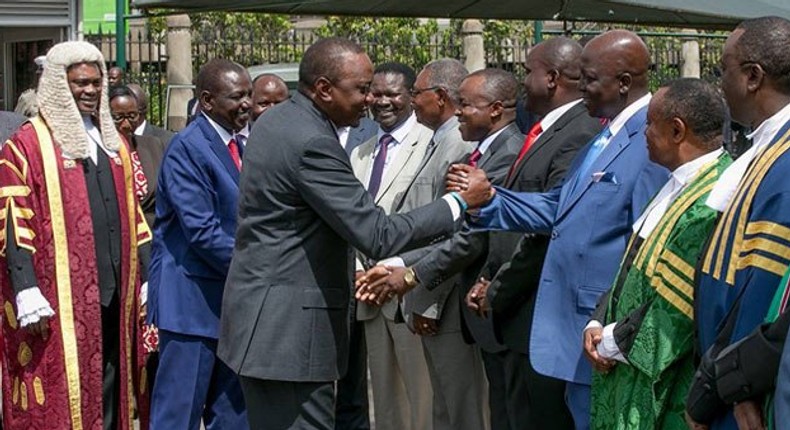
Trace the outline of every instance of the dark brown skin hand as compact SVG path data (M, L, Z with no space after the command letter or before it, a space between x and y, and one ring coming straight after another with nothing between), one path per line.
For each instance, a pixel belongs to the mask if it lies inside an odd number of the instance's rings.
M706 425L702 424L696 422L689 416L687 412L685 414L686 423L690 430L707 430L710 428Z
M358 271L355 275L355 289L356 291L355 296L357 300L361 300L363 296L367 294L367 288L370 284L388 276L392 273L390 270L384 266L374 266L366 272Z
M481 169L474 169L464 165L460 165L462 170L456 174L461 175L465 175L465 179L469 182L466 185L453 185L464 189L458 193L467 204L469 209L475 209L486 205L493 197L495 192L485 172ZM453 178L449 178L450 174L448 172L448 184L451 180L455 184L455 173ZM473 169L470 171L465 171L468 169ZM451 172L453 171L451 166Z
M44 341L48 340L49 334L49 325L48 323L49 317L41 317L39 321L35 323L30 324L25 327L31 334L36 335L40 335Z
M376 280L372 277L368 277L373 269L367 272L365 276L361 280L357 282L357 288L356 297L358 301L372 305L381 306L389 300L395 297L401 297L411 289L405 285L404 277L407 269L402 267L378 266L383 267L385 271L389 271L388 276L380 276L383 272L381 269L375 272Z
M469 309L482 318L487 318L490 307L488 303L486 294L491 282L481 277L478 282L470 289L465 298L466 305Z
M762 408L759 403L752 401L744 401L734 405L734 414L739 430L765 430L766 428L763 418Z
M584 331L583 338L583 346L584 354L595 370L602 373L607 373L613 368L616 363L615 361L606 359L600 356L597 351L597 346L602 340L602 335L603 329L598 327L593 327Z
M413 325L415 334L422 336L433 336L437 334L439 329L438 325L438 321L436 319L428 318L418 314L413 313Z
M359 280L362 276L364 276L366 272L362 270L360 270L355 272L355 282Z

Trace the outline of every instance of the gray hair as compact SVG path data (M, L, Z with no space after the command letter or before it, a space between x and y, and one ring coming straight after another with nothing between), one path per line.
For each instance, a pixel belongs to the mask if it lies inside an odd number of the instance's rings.
M458 104L459 96L458 89L464 78L468 75L468 71L464 65L459 60L448 58L443 58L432 61L425 66L422 71L427 73L428 85L432 87L441 87L445 89L454 104Z

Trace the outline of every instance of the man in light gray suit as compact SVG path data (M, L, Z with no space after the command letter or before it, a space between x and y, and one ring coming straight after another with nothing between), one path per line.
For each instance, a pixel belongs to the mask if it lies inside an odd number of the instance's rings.
M356 176L368 189L375 202L388 213L394 213L395 206L406 188L412 181L434 133L418 122L412 110L410 92L415 80L415 72L407 66L399 63L386 63L376 67L371 87L373 99L370 109L374 119L379 125L377 134L351 152L351 164ZM405 326L394 322L398 302L393 300L381 307L360 303L357 307L357 320L363 322L371 378L376 428L382 430L431 430L432 393L428 369L420 339ZM362 256L358 270L376 263Z
M0 147L1 149L4 143L17 129L27 118L14 112L0 111Z
M480 170L472 172L473 186L461 193L444 195L440 200L406 214L386 215L354 175L347 155L339 144L336 128L356 125L371 97L368 89L373 76L372 64L360 46L346 39L332 38L317 41L305 53L300 65L299 90L291 99L270 109L265 120L256 122L246 148L240 182L239 217L235 248L223 296L218 355L240 378L252 429L334 429L334 381L345 374L348 356L348 309L353 271L353 247L377 260L430 242L451 233L458 225L464 205L474 208L490 197L489 184Z
M463 162L484 169L488 174L492 183L503 184L510 168L522 146L525 138L515 123L515 111L518 83L512 74L498 69L486 69L469 74L459 86L459 108L455 111L460 123L460 130L464 140L477 141L478 145ZM413 284L405 290L421 285L432 291L459 273L454 290L456 306L460 306L461 300L476 281L488 253L488 235L484 232L462 231L451 239L435 246L425 256L405 254L403 260L408 269L389 267L387 277L376 281L372 280L382 275L381 269L375 268L368 271L366 278L371 279L371 289L376 290L376 282L392 285L393 289L400 292L405 284ZM509 429L505 407L503 384L503 368L496 355L506 348L496 340L491 321L475 316L464 305L460 311L463 317L462 331L469 342L475 342L482 350L485 370L489 383L489 403L491 411L491 428L495 430Z
M434 430L476 430L488 428L487 383L478 346L465 342L461 326L461 308L456 290L457 277L453 277L431 291L420 285L404 296L401 306L403 316L414 332L421 336L434 393L433 416ZM459 124L455 114L458 104L458 87L468 73L462 63L453 59L441 59L428 64L419 74L412 92L415 111L419 122L434 130L433 140L416 176L405 193L397 211L407 211L431 202L444 193L444 178L451 164L462 160L474 150L475 143L464 141L458 128ZM431 251L430 247L404 253L401 259L412 260Z

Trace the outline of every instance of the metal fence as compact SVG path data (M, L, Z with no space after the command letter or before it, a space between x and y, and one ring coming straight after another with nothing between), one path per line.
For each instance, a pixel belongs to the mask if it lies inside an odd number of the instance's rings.
M196 75L200 66L212 58L220 57L230 59L247 67L260 64L299 62L304 52L317 39L312 33L293 31L251 36L245 36L243 31L236 29L232 32L237 37L228 37L227 29L208 27L192 31L193 71ZM148 120L161 125L166 114L164 107L165 99L167 54L164 34L153 34L146 28L131 30L126 37L127 75L126 82L134 82L144 87L149 95ZM444 32L427 45L406 43L396 44L385 41L363 41L362 44L375 64L386 61L400 61L418 69L433 59L447 57L464 60L460 35L449 32ZM682 44L690 35L678 33L655 33L641 32L640 34L650 49L652 58L650 83L653 90L662 82L679 77L682 63ZM523 63L526 51L531 43L523 37L506 38L498 47L487 46L487 65L511 71L521 80L524 74ZM700 44L700 66L702 78L714 82L719 78L719 61L726 35L700 33L693 36ZM84 38L99 47L111 65L115 64L115 34L102 34L101 30L96 34L88 34ZM544 31L544 37L563 35L579 39L600 33L597 31Z

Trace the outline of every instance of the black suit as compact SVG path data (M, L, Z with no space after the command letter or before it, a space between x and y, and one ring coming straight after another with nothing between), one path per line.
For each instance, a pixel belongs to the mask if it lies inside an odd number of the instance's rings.
M170 131L152 124L149 122L147 120L142 134L152 136L158 138L166 147L174 135L174 133Z
M497 338L507 346L508 350L500 354L505 370L505 390L511 429L532 428L573 429L573 421L564 401L565 382L536 373L529 362L528 350L535 296L549 240L547 235L491 232L488 239L491 252L481 275L492 280L488 293ZM583 103L578 103L541 134L515 168L505 187L521 192L544 192L559 184L565 175L578 150L600 131L601 125L598 119L590 117Z
M345 374L348 358L348 310L354 266L353 247L377 260L393 255L408 247L421 246L453 232L456 226L447 202L439 201L405 214L386 216L354 175L347 155L339 144L334 127L313 102L301 93L272 108L254 126L246 149L240 184L239 222L234 252L224 293L218 356L242 377L251 428L287 428L306 419L323 429L334 425L333 382Z

